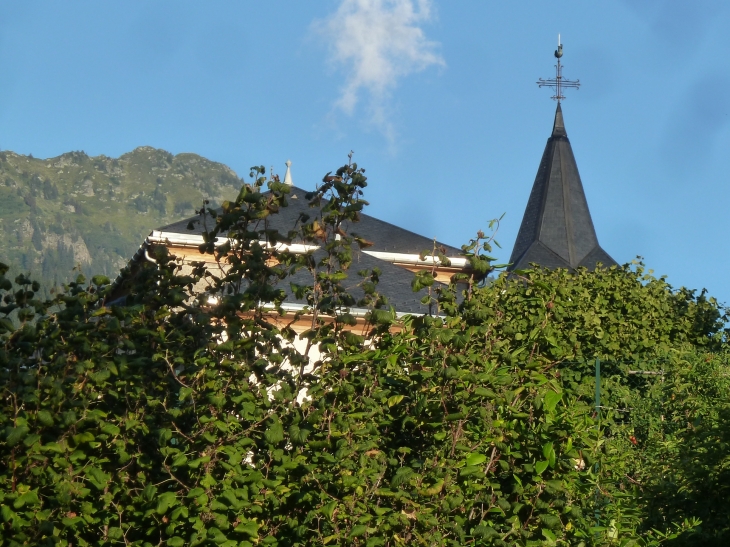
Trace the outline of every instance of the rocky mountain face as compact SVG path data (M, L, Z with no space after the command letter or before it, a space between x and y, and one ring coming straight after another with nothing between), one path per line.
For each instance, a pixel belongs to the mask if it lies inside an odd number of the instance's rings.
M216 204L235 198L243 182L229 167L192 154L173 154L153 147L141 147L118 158L102 156L90 157L83 152L70 152L54 158L39 159L7 151L0 153L0 260L10 265L16 273L29 273L48 287L66 282L76 275L75 268L86 274L103 274L113 278L132 256L148 234L155 228L192 215L205 198Z

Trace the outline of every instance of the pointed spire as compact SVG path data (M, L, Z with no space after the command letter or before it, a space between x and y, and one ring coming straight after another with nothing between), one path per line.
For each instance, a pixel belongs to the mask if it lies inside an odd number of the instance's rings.
M562 136L567 137L567 132L566 132L563 118L562 109L559 101L556 110L552 136L554 137L558 136Z
M293 186L293 180L292 182L291 172L290 168L292 163L290 159L285 162L286 167L287 167L283 183L288 184L288 185Z
M565 129L561 107L558 103L552 134L548 139L510 260L510 269L528 269L530 263L536 263L545 267L574 269L580 266L593 270L599 262L608 267L616 263L599 245L576 162Z

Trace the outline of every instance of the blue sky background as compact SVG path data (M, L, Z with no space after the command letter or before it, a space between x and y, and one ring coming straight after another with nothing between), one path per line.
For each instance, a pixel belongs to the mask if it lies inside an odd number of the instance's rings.
M554 76L554 51L559 31L564 45L564 77L581 79L581 90L570 92L562 108L601 244L621 264L641 254L649 267L676 286L705 287L720 300L730 303L730 245L728 234L730 123L730 3L668 0L505 2L425 0L322 0L318 2L140 1L46 1L3 3L0 7L0 148L47 158L72 150L116 156L145 144L176 152L194 152L229 165L243 177L253 163L273 166L283 175L285 159L291 158L295 185L312 188L326 172L343 164L350 149L369 175L368 213L451 244L462 244L491 219L505 213L498 238L504 249L496 254L505 262L509 257L554 115L550 90L537 88L536 79Z

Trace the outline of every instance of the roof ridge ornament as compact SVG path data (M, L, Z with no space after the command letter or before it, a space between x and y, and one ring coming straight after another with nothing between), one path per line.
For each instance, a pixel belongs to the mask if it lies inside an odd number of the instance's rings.
M293 183L290 168L292 163L290 159L285 162L286 167L286 171L283 183L293 187Z
M558 49L553 53L557 60L556 69L556 75L554 79L547 79L547 80L540 78L537 83L539 87L549 87L555 89L555 94L551 98L558 101L558 103L566 97L562 93L565 88L569 88L580 89L580 80L567 80L562 77L562 66L560 60L563 54L563 46L562 46L559 33L558 38Z

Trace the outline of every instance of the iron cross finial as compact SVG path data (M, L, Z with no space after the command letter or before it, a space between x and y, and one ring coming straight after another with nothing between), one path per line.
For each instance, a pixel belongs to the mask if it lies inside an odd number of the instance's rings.
M580 85L579 80L567 80L562 77L562 71L561 58L563 54L563 47L560 41L560 34L558 40L558 49L553 53L557 60L556 69L556 75L554 79L549 79L545 80L540 78L537 83L539 87L552 87L555 91L555 95L551 98L559 102L566 98L562 93L565 88L570 88L579 89Z

